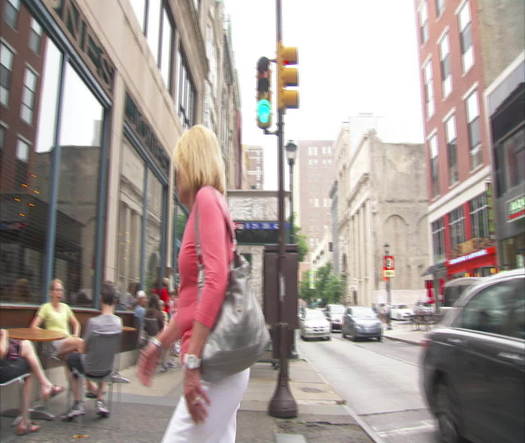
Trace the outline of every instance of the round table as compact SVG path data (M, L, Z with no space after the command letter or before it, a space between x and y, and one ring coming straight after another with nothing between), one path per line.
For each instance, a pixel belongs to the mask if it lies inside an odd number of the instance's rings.
M9 338L13 339L22 340L28 340L36 342L45 342L57 340L62 339L67 337L65 333L56 331L44 329L34 328L13 328L7 330L8 332Z
M129 326L123 326L122 329L124 332L133 332L137 330L136 328Z

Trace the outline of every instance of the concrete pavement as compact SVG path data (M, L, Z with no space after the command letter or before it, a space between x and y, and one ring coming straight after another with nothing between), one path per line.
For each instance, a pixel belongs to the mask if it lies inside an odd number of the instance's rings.
M274 442L278 443L313 442L329 439L332 443L345 442L368 443L374 441L346 406L344 402L322 378L307 361L299 359L290 362L290 388L298 406L298 417L293 419L278 419L269 416L266 411L275 388L278 372L268 363L258 363L252 368L249 386L238 413L237 443L259 443ZM152 388L143 387L136 378L136 366L121 371L122 375L130 379L130 384L115 385L114 403L111 417L107 419L97 419L94 413L94 400L86 400L88 412L82 423L76 422L64 422L59 419L52 421L38 421L42 426L39 432L22 437L16 437L10 424L12 419L1 417L0 441L8 443L12 441L35 442L62 442L82 440L88 442L156 442L160 440L180 396L182 375L179 368L156 374ZM60 414L66 410L66 394L49 401L48 407L53 413ZM116 393L119 387L122 393Z
M412 324L408 322L398 321L392 320L392 329L390 330L386 329L386 324L384 327L384 337L391 340L395 340L404 342L416 345L421 345L423 340L425 336L431 329L434 325L426 326L421 326L417 328Z

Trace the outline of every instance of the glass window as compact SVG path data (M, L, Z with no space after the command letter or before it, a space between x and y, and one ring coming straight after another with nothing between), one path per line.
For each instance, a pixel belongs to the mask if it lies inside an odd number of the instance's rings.
M472 231L472 238L489 238L489 216L488 211L489 211L487 199L487 195L488 194L484 193L472 199L469 203L470 209L470 215Z
M37 77L33 70L29 68L26 68L24 80L24 85L22 94L22 98L20 110L20 116L26 123L30 124L32 123L34 106L35 100L35 96L37 81Z
M10 26L16 30L19 10L20 8L20 0L8 0L5 2L4 13L4 21Z
M472 30L470 8L469 2L467 0L459 12L459 22L460 38L462 58L463 67L463 71L467 72L474 63L474 58L472 40Z
M439 167L438 163L439 159L438 152L437 139L437 135L433 135L429 141L430 159L431 191L432 197L433 197L439 194Z
M421 5L419 12L420 39L422 44L423 44L427 41L429 36L428 17L428 9L427 0L422 0Z
M146 4L146 0L130 0L132 8L133 8L135 15L140 25L143 32L145 31L145 18Z
M195 89L188 70L185 58L179 49L179 80L178 103L178 111L179 117L184 128L188 128L194 125L194 116L196 96Z
M447 156L448 170L449 186L457 182L459 178L458 172L457 157L457 144L456 127L455 116L453 115L447 119L445 123L445 130L447 145Z
M514 303L515 303L510 312L510 319L508 333L509 336L514 337L525 340L525 297L521 296L517 296ZM517 294L525 294L525 279L521 278L515 281Z
M507 169L507 174L508 187L511 188L525 183L525 127L522 128L506 139L502 144L502 148L505 154L505 161Z
M434 263L439 263L445 259L445 246L444 241L445 231L444 222L443 218L431 223L432 234L433 248Z
M507 335L509 330L509 311L517 298L519 298L517 281L507 281L503 282L499 282L481 291L473 297L463 309L461 314L456 321L456 326L461 328L484 332Z
M158 280L161 276L160 262L160 258L162 234L162 206L164 195L164 190L162 185L152 172L148 170L147 183L147 195L146 199L147 203L145 250L146 267L145 286L147 290L153 289Z
M450 55L448 34L445 34L439 43L440 61L440 66L442 86L442 93L443 97L447 97L452 89L452 78L450 62Z
M36 54L40 54L40 48L42 36L42 28L38 22L33 18L31 20L31 28L29 36L29 48L33 50Z
M451 247L455 254L455 255L459 255L455 249L457 249L458 244L465 242L464 216L463 206L462 206L450 212L448 217L449 219L449 229L450 241Z
M173 37L174 33L173 26L168 13L164 7L162 13L162 27L161 48L160 71L167 89L170 91L172 90L172 71Z
M76 305L78 297L84 303L84 298L93 299L93 281L95 261L95 241L97 213L101 142L103 119L103 107L68 62L66 66L62 112L62 118L59 137L61 149L57 215L57 233L55 250L54 275L64 281L66 292L66 300Z
M152 53L157 64L159 61L159 46L160 34L161 12L161 0L148 0L147 22L146 35L149 46Z
M9 94L11 83L11 79L12 69L14 54L6 45L0 43L0 103L5 106L7 106L9 98Z
M425 98L424 96L425 101L427 117L428 118L432 116L434 112L434 99L433 82L432 61L430 60L423 66L424 82L424 88Z
M482 163L481 136L478 97L477 91L473 91L467 98L465 103L466 107L467 122L469 138L470 166L471 170L474 169Z
M445 0L435 0L436 16L436 17L440 17L442 14L445 7Z

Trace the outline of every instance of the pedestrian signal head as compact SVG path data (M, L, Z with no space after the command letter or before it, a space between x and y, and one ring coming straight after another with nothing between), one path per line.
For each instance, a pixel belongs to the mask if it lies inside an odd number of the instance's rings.
M270 60L265 57L261 57L257 63L257 96L256 115L257 125L261 128L265 129L270 127L272 114L271 91L271 79Z

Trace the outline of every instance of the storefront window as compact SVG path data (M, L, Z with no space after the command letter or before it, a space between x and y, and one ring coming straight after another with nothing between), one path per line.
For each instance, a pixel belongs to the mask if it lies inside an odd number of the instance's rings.
M465 241L464 220L464 214L463 207L459 207L449 213L449 221L450 243L451 247L453 251L457 248L458 244ZM456 253L457 256L457 250Z
M489 223L488 212L487 195L488 194L484 193L472 199L469 203L470 209L470 215L472 231L472 238L489 238Z
M150 291L157 283L159 278L162 277L160 268L161 262L162 218L163 187L160 182L151 171L148 171L147 186L147 207L145 248L146 270L146 277L145 286Z
M443 218L431 223L432 229L433 253L434 263L442 262L445 258L445 248L444 244L445 232Z
M502 270L507 270L512 269L521 268L525 267L525 232L512 238L505 239L502 241L501 266Z

